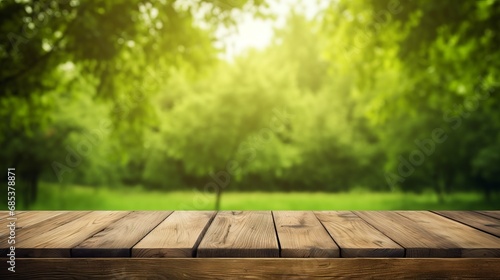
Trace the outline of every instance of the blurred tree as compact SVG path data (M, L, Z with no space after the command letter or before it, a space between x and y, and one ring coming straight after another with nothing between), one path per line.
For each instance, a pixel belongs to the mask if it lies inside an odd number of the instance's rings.
M199 178L200 187L207 191L215 191L217 195L216 208L218 209L223 189L252 170L265 161L258 159L261 147L273 143L271 139L275 133L270 126L275 111L286 107L290 87L286 75L275 75L273 67L263 67L273 63L255 53L249 53L248 56L240 58L233 66L223 63L213 71L211 75L188 88L181 94L177 94L180 98L174 102L173 108L168 108L164 117L176 121L163 124L162 131L165 139L162 143L167 147L166 152L170 158L180 161L185 172L193 177ZM169 103L168 96L164 96L159 103L163 104ZM276 165L278 159L274 158L268 164ZM279 153L275 156L286 156Z
M47 129L47 120L52 112L46 95L57 86L58 81L54 71L63 64L71 62L94 88L97 99L113 101L117 108L111 113L118 135L129 134L135 136L123 137L122 154L130 153L133 158L137 153L133 148L140 149L144 131L150 129L152 116L149 97L168 76L168 69L186 63L197 69L214 61L216 57L216 51L212 43L214 38L213 33L218 23L231 24L234 10L245 10L255 13L265 3L259 0L247 1L198 1L184 5L171 0L154 2L140 0L94 1L79 0L57 1L0 1L0 95L2 99L0 110L5 117L5 132L0 138L3 147L15 141L18 148L2 153L6 165L25 169L19 173L29 181L34 198L36 193L36 182L41 168L45 145L37 143L30 152L25 148L33 145L30 139L42 140L35 135L44 134ZM201 20L209 24L203 29L195 20ZM200 14L194 11L205 11ZM127 106L123 108L124 101Z
M217 193L215 207L219 208L223 190L300 190L345 191L363 186L372 190L398 190L419 192L431 187L442 200L447 193L458 190L482 190L487 198L500 189L498 180L500 125L498 114L500 0L460 1L334 0L318 17L308 18L299 7L293 8L284 26L276 29L272 44L260 50L251 49L228 61L220 59L215 36L218 26L235 24L244 12L263 17L264 1L145 1L141 0L93 1L0 1L0 114L2 118L0 142L5 149L0 154L7 167L17 167L26 187L28 205L36 198L38 179L59 180L63 177L81 184L133 185L142 184L164 190L191 187Z
M435 179L433 185L443 184L438 188L450 191L452 185L457 186L465 184L484 186L485 195L489 196L489 187L494 181L485 175L479 175L479 180L473 180L475 176L472 171L471 164L475 158L482 158L481 147L490 146L493 150L497 143L500 120L494 116L500 105L496 92L500 81L498 80L500 36L495 30L500 27L500 1L470 1L458 4L453 1L409 1L402 4L401 11L391 16L406 34L399 43L398 55L404 66L411 86L401 94L401 98L406 99L408 103L413 105L402 109L426 122L419 136L424 137L424 133L429 134L434 127L443 127L450 136L445 144L436 148L436 154L426 160L426 164L432 164L432 173L427 176ZM488 166L476 166L478 174L489 174L500 162L494 163L490 157ZM374 10L392 5L390 1L374 1ZM466 176L468 180L461 179L461 174ZM479 183L485 180L489 183Z
M493 30L498 26L500 11L499 1L473 1L459 4L452 1L405 1L382 0L373 2L361 1L340 1L333 4L324 21L325 30L331 32L331 43L337 51L345 49L344 56L348 63L340 66L356 76L354 92L364 93L356 103L361 113L366 116L371 128L378 136L380 148L387 154L386 173L389 185L400 185L407 190L418 190L430 184L440 195L451 190L451 186L478 185L479 181L473 179L471 163L479 154L478 148L485 145L495 145L498 136L499 120L492 111L498 110L498 98L492 94L498 86L499 37ZM421 142L431 137L435 129L443 129L442 138L446 143L433 141L431 152L426 153ZM339 59L338 52L330 51L331 60Z

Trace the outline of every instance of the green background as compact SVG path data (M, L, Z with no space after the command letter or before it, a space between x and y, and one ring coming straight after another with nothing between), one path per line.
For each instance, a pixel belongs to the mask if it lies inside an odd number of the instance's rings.
M432 1L376 0L332 1L314 17L305 17L299 5L288 14L285 26L276 29L272 42L264 49L250 49L230 59L221 58L228 52L216 35L217 28L234 29L245 14L273 22L275 13L267 1L194 1L190 2L130 0L0 1L0 154L5 191L0 192L2 208L7 209L7 168L16 168L16 209L500 209L500 98L498 93L500 64L500 1Z

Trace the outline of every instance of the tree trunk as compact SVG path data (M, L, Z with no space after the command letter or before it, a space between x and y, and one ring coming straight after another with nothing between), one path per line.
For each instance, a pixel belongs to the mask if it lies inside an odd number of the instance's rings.
M220 203L221 199L222 191L220 187L218 187L216 193L215 210L218 211L220 210Z
M484 189L484 193L485 199L487 202L491 202L492 201L491 194L491 189L488 184Z
M492 188L492 183L487 180L486 180L482 177L479 176L478 179L479 182L483 191L484 199L488 202L490 202L492 193L491 194Z
M23 193L22 201L24 202L24 206L27 210L33 205L37 198L38 194L38 184L39 170L35 169L31 169L30 171L24 172L20 174L20 185L22 185Z
M438 197L438 201L439 203L443 203L444 201L444 195L445 183L445 179L443 176L436 172L433 177L434 177L433 183L435 192Z
M39 172L38 170L31 172L29 180L30 190L31 203L34 204L32 203L36 202L38 194L38 182Z
M438 202L441 203L445 202L444 201L444 194L443 190L439 187L438 186L437 194L438 198Z

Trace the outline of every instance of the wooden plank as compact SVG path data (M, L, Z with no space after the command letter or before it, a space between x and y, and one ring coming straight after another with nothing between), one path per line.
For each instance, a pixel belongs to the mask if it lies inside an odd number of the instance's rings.
M456 247L460 249L461 254L460 257L500 257L500 239L496 237L478 230L457 222L429 212L415 211L399 211L398 213L414 221L419 225L426 228L429 231L440 235L456 245Z
M0 211L0 219L1 225L8 225L10 221L6 219L9 217L9 211ZM5 226L0 226L0 238L9 234L9 228ZM0 244L0 246L5 246L5 244Z
M454 243L450 242L447 238L443 238L441 234L430 232L413 221L395 212L389 211L354 211L354 213L396 242L404 248L406 257L460 257L460 251Z
M37 224L42 223L46 220L52 217L65 213L65 211L25 211L17 214L13 216L15 223L16 233L23 229L23 231L27 228L32 226L36 226ZM4 231L3 229L0 233L0 240L9 234L7 226ZM5 222L7 225L11 221L6 219Z
M70 211L63 215L59 215L49 218L45 220L41 223L37 223L36 225L25 228L16 232L16 248L20 248L20 244L24 244L28 240L39 235L50 231L72 221L91 212L89 211ZM4 255L7 250L8 245L7 241L8 237L4 236L5 237L0 238L0 255ZM16 251L16 255L20 252Z
M70 257L70 249L101 230L113 222L130 213L126 211L95 211L86 214L76 219L73 219L65 224L45 232L41 231L25 240L19 243L16 247L16 256L23 257ZM32 228L37 230L37 227Z
M0 220L4 219L8 217L10 212L8 211L0 211Z
M488 234L438 215L427 211L396 211L392 212L377 212L373 213L365 212L355 212L364 219L405 248L407 257L500 257L500 239Z
M313 213L309 211L273 211L272 213L274 218L276 229L281 250L280 256L290 258L319 257L339 257L339 248L332 239L319 221Z
M500 219L500 211L475 211L484 215L485 215L498 219Z
M46 220L59 215L69 213L69 211L25 211L15 216L17 217L16 226L17 229L25 229L38 224L41 223L45 222Z
M132 249L132 257L194 257L196 248L214 215L215 211L176 211L162 222L153 230L148 234L137 244Z
M445 217L452 219L456 221L470 226L480 230L494 235L500 238L500 220L494 218L489 216L483 215L479 213L468 211L433 211L436 213Z
M8 279L13 276L17 279L91 279L95 278L104 279L251 279L309 279L313 278L334 279L472 279L497 279L500 274L500 259L496 258L479 259L461 258L450 259L372 258L248 258L215 258L211 259L191 258L128 258L114 259L104 258L82 259L78 258L46 259L16 259L16 270L15 274L4 269L0 270L0 279Z
M101 231L81 243L75 247L71 249L71 257L131 257L131 248L143 238L160 223L172 213L172 211L135 211L112 223Z
M403 248L381 232L370 225L353 213L349 211L323 211L315 213L318 218L335 241L340 246L341 257L404 257L405 253Z
M25 212L27 211L16 211L14 212L14 216L10 216L10 211L0 211L0 221L3 222L5 222L3 221L8 219L6 218L18 218L20 214ZM3 235L4 233L2 228L2 231L0 231L0 235Z
M198 248L197 253L197 257L279 257L279 248L273 221L272 215L270 211L222 211L217 214L202 240Z

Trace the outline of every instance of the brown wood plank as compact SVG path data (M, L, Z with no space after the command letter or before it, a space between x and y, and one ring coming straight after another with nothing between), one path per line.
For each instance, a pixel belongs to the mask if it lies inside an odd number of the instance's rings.
M197 253L197 257L279 257L279 248L273 221L272 215L270 211L222 211L217 214L202 240L198 248Z
M406 257L460 257L460 251L454 244L441 236L443 234L437 234L426 230L411 220L395 212L389 211L354 211L354 213L373 226L396 242L404 248Z
M456 247L461 249L461 257L500 257L500 239L496 237L465 225L430 212L414 211L399 211L398 213L416 222L421 226L437 234L439 233L450 241L454 243Z
M500 219L500 211L475 211L484 215L485 215L498 219Z
M10 221L6 219L9 217L9 211L0 211L0 219L1 225L8 225ZM0 226L0 238L9 234L9 228L6 226ZM1 244L0 244L1 247L6 246Z
M214 215L215 211L176 211L169 216L132 248L132 257L194 257L196 248Z
M13 276L17 279L92 279L96 278L103 279L243 279L309 279L313 278L332 279L443 279L497 279L500 274L500 259L496 258L481 259L459 258L442 259L380 258L266 258L215 258L211 259L191 258L158 258L154 259L132 258L110 259L103 258L85 259L70 258L62 259L46 259L16 259L16 270L15 274L4 269L0 270L0 279L8 279Z
M7 218L8 217L10 212L8 211L0 211L0 220L3 219Z
M0 221L6 220L6 219L11 217L16 218L17 218L19 214L26 212L27 211L14 211L14 216L10 216L10 211L0 211Z
M339 257L339 249L322 225L313 213L309 211L272 211L281 250L280 257L294 258L315 257Z
M71 250L71 257L131 257L131 248L143 238L160 223L172 213L172 211L135 211L114 222L93 236L85 240Z
M355 212L364 219L405 248L407 257L500 257L500 239L488 234L433 213L426 211L396 211L392 212Z
M72 220L60 226L47 231L38 231L38 233L19 243L16 247L16 256L23 257L70 257L70 249L96 233L100 231L111 223L130 213L126 211L94 211ZM34 230L39 227L33 227Z
M21 243L22 244L28 240L41 234L52 230L87 214L91 211L70 211L62 215L58 215L47 219L42 222L29 227L24 228L16 231L16 248L19 248ZM0 255L4 255L8 246L9 246L7 242L8 236L3 236L5 237L0 238ZM17 250L15 254L18 254Z
M405 252L403 248L381 232L370 225L353 213L349 211L323 211L315 213L318 218L335 241L340 246L341 257L404 257Z
M63 214L68 211L23 211L25 212L15 213L17 214L11 218L15 218L14 219L16 231L16 235L21 229L25 230L25 229L43 222L48 219L55 216ZM7 231L8 227L5 227L5 231L2 230L0 233L0 240L9 234ZM8 225L11 220L6 219L5 222Z
M16 215L17 218L16 223L16 228L19 229L25 229L43 222L50 218L63 214L66 214L70 212L68 211L26 211Z
M470 226L480 230L494 235L500 238L500 220L478 213L469 211L432 211L445 217L452 219L459 222Z
M0 212L0 218L9 216L10 215L10 211L8 210L3 210L1 211ZM24 212L29 212L31 211L21 210L16 210L14 211L15 215L17 215Z

